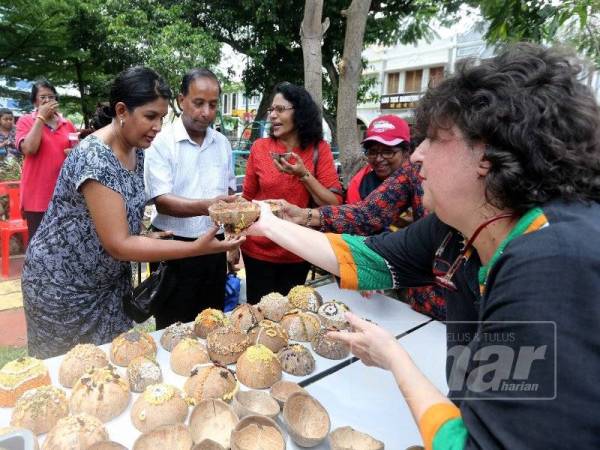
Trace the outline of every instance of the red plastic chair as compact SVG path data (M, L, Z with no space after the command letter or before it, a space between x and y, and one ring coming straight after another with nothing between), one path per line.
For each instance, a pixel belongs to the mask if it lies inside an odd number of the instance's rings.
M9 269L10 237L14 234L21 233L23 240L24 247L26 247L28 242L28 230L26 221L21 217L20 192L20 181L9 181L5 182L0 182L0 196L7 195L9 199L9 204L8 206L9 216L8 220L0 220L0 230L1 252L2 265L1 269L2 277L9 277Z

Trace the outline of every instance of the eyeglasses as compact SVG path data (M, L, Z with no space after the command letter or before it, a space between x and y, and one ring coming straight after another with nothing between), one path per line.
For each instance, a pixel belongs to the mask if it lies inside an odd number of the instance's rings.
M366 149L364 152L368 159L376 160L379 155L383 158L387 160L391 159L400 151L394 148L389 148L378 150L374 148L370 149Z
M277 105L271 107L266 110L268 114L270 114L274 111L280 114L287 110L291 110L295 108L292 106L286 106L288 107L281 105Z
M455 274L464 262L468 261L473 252L473 243L483 229L495 221L506 218L512 218L516 216L512 213L502 213L491 218L480 224L471 237L466 243L463 249L452 264L442 258L441 257L453 235L452 231L448 232L435 254L433 264L432 271L435 277L435 285L445 288L451 291L457 291L457 287L452 280Z
M57 96L53 95L41 95L40 94L39 99L43 101L48 100L52 101L57 99Z

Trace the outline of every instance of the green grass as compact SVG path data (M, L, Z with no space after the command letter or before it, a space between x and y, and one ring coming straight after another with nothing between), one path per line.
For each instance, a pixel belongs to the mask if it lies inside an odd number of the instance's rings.
M4 366L5 363L23 356L27 356L27 348L25 347L18 348L14 347L4 347L0 346L0 368Z

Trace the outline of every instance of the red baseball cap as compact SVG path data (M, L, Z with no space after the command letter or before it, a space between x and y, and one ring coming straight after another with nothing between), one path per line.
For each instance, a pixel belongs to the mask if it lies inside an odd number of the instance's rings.
M369 141L375 141L388 146L394 146L399 144L402 142L410 142L410 131L409 126L406 121L395 115L385 115L376 118L371 122L366 132L365 138L362 142L362 144Z

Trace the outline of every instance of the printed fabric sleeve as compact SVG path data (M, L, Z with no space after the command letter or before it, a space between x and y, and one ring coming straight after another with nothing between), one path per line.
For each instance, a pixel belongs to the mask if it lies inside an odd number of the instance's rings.
M463 450L468 436L468 431L460 415L460 411L455 405L447 403L439 403L431 406L423 415L419 421L419 428L423 441L426 450Z
M365 245L365 237L344 234L342 235L328 233L326 235L334 252L340 268L340 287L345 289L364 290L389 289L394 287L393 282L393 278L388 264L385 259Z
M20 146L22 142L26 137L33 125L34 121L32 114L28 114L19 118L16 125L16 148L20 150Z
M248 200L253 200L256 196L259 188L258 183L258 178L255 169L255 156L256 152L260 151L260 146L261 140L257 140L252 146L248 158L246 168L246 173L244 178L243 191L243 197Z
M72 167L73 181L77 190L88 180L94 180L122 195L123 195L123 187L121 183L117 167L112 163L109 155L110 149L96 139L86 138L80 145L80 150L73 155L76 159Z
M333 192L341 203L343 201L342 188L339 178L336 171L332 152L328 143L322 140L319 144L319 157L317 162L317 166L315 170L317 180L326 188Z
M145 151L144 166L144 181L147 201L151 201L158 196L170 193L173 189L173 172L169 156L169 143L165 142L172 133L167 133L157 137L151 146Z
M414 196L418 194L414 189L414 184L410 179L411 166L405 164L384 181L380 186L361 201L354 204L335 206L324 206L318 209L322 218L321 231L328 232L368 235L377 234L384 230L390 225L397 222L401 214L415 204L421 203L413 200ZM416 220L424 214L421 210L412 211Z

